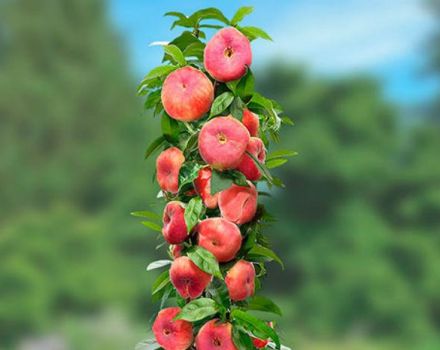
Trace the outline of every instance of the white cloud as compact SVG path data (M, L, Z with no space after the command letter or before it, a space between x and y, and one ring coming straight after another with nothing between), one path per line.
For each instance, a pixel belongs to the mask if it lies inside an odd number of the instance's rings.
M317 0L311 2L292 5L291 9L285 13L271 33L276 40L272 45L257 45L255 56L261 55L267 58L273 56L286 55L301 62L306 62L318 71L325 72L335 72L373 69L424 50L421 46L427 34L432 28L434 21L428 10L424 7L423 0L363 0L343 1Z

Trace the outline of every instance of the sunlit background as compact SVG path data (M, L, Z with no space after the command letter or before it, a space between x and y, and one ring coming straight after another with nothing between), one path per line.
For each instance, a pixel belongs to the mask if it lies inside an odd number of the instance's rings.
M300 152L279 174L288 187L266 202L279 219L269 233L274 247L287 264L284 271L273 265L263 291L281 304L285 316L276 320L287 345L303 350L347 350L440 349L440 45L440 1L411 0L183 1L111 0L0 0L0 350L129 350L148 335L149 321L158 306L150 302L150 286L157 274L144 271L148 262L165 254L164 250L155 251L157 236L128 215L130 211L149 208L161 212L155 201L158 186L152 182L154 162L142 160L145 147L157 132L158 120L143 110L142 102L135 94L137 81L161 60L161 47L149 47L149 42L171 40L178 32L169 30L171 20L161 15L170 10L188 13L207 6L218 6L229 18L240 5L254 5L255 11L245 22L265 28L275 40L254 42L254 70L260 92L279 100L296 125L283 131L280 147Z

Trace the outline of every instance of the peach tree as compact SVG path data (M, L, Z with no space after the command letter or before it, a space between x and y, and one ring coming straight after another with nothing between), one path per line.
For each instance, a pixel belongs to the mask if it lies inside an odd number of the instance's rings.
M296 153L285 150L271 151L271 143L277 143L281 126L293 124L277 102L255 91L255 80L251 69L252 59L251 42L258 38L272 40L265 31L257 27L240 25L243 18L252 12L252 7L241 7L230 20L219 9L209 8L198 11L189 16L179 12L170 12L165 15L175 18L171 28L179 27L184 28L181 34L169 43L161 43L164 53L162 65L151 70L141 82L137 93L145 97L145 109L152 109L155 117L159 117L162 134L151 143L146 151L146 158L160 151L156 161L156 179L160 189L158 197L164 204L162 216L148 210L131 213L146 219L142 223L149 228L159 232L163 242L158 249L167 245L169 258L149 263L147 270L164 269L152 286L153 300L160 302L160 310L151 326L155 338L136 345L138 350L156 349L179 350L194 348L198 350L229 349L283 348L270 314L281 315L281 310L273 301L259 293L268 262L275 261L282 265L282 261L271 248L269 238L262 232L275 220L258 201L259 197L268 195L273 186L283 187L281 180L270 173L271 169L282 165ZM214 32L208 41L205 31ZM257 317L254 311L258 311L266 317Z

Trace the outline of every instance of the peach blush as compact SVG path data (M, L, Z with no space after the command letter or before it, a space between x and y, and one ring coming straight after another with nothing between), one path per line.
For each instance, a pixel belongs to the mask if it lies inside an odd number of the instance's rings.
M212 276L198 268L192 261L191 259L186 256L182 256L175 259L172 264L170 270L170 278L173 285L181 296L186 299L194 299L200 296L211 281L212 280Z
M163 225L162 232L165 239L168 243L173 244L178 244L184 242L188 236L188 232L184 217L185 209L182 202L177 201L169 201L166 206L163 213Z
M254 185L248 181L249 187L239 186L234 184L229 188L221 192L219 196L219 206L222 217L239 225L246 223L252 220L255 215L257 208L258 193Z
M242 123L231 116L225 117L217 117L206 123L202 128L199 135L198 143L200 155L211 167L219 170L232 169L238 165L247 147L250 137L249 133Z
M262 175L260 169L255 162L247 153L252 154L260 163L264 164L266 157L266 153L264 145L261 139L255 137L251 137L245 153L237 169L245 175L248 180L252 181L256 181L260 179Z
M253 295L255 290L255 269L253 264L244 260L239 260L227 273L225 278L225 282L227 286L231 300L236 301L242 301Z
M201 70L188 66L176 70L168 75L163 84L161 95L162 102L165 110L170 116L176 120L190 122L200 119L203 115L209 111L214 98L214 89L213 85L207 76Z
M244 34L232 27L228 27L220 30L216 33L206 45L204 53L204 65L209 74L215 79L222 82L226 82L238 79L242 77L246 73L247 69L252 63L252 54L250 42Z
M159 345L166 350L185 350L189 348L193 341L193 332L192 325L190 322L182 320L174 320L174 317L182 310L178 307L171 307L163 309L159 312L153 324L152 330Z
M204 220L198 224L197 228L198 236L198 245L206 249L212 253L220 263L226 262L231 260L235 257L241 246L242 238L239 228L233 223L221 218L210 218Z
M218 193L211 195L211 184L212 170L208 167L200 169L198 176L194 182L195 189L202 199L204 204L208 208L213 209L217 207L218 197Z
M185 158L181 150L176 147L171 147L162 152L158 157L156 161L156 175L157 181L160 187L164 191L169 192L174 194L178 192L179 188L179 173L182 166L185 161Z
M202 326L197 335L195 343L197 350L237 350L232 338L232 325L229 323L222 323L217 319L213 319Z
M252 112L248 109L244 109L243 112L242 122L244 126L249 130L250 135L255 137L258 136L259 130L259 126L260 124L258 115Z

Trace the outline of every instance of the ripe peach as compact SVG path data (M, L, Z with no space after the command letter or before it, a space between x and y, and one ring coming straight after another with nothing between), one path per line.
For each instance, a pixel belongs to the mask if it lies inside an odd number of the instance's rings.
M176 70L170 74L165 80L162 88L161 97L164 108L168 115L176 120L189 122L200 119L210 108L214 98L214 88L212 83L206 75L198 69L188 66Z
M244 109L243 112L242 122L244 125L248 130L250 134L250 135L255 137L258 136L259 128L259 119L258 115L254 113L247 109Z
M196 341L195 342L197 350L237 350L232 338L232 325L229 323L222 323L217 319L213 319L204 324L199 331L196 337Z
M193 341L193 332L192 325L190 322L183 320L174 320L174 317L182 310L178 307L170 307L164 309L159 312L153 324L152 330L159 345L166 350L185 350L190 347Z
M196 266L191 259L186 256L182 256L175 259L172 264L170 270L170 278L172 283L182 297L186 299L189 298L194 299L200 296L211 281L212 277L211 275L203 271Z
M252 336L252 341L254 346L258 349L261 349L266 347L269 342L269 340L265 340L253 337ZM273 328L273 322L269 322L269 326Z
M229 188L221 192L219 196L219 206L222 217L239 225L251 221L255 215L257 207L257 200L258 194L254 185L248 181L249 187L239 186L234 184Z
M245 175L248 180L253 181L258 181L261 177L261 172L259 168L255 163L255 162L248 154L244 154L243 158L237 168L241 172ZM265 148L262 140L256 137L251 137L246 151L253 155L261 163L265 163L266 153Z
M210 167L205 167L200 170L198 176L194 182L195 189L202 199L204 204L207 208L213 209L217 207L218 197L218 193L211 195L211 181L212 171Z
M233 223L221 218L210 218L204 220L197 225L198 239L198 245L208 250L217 258L218 262L226 262L231 260L235 257L241 246L242 238L239 228Z
M163 225L162 232L165 239L168 243L173 244L177 244L181 243L186 240L188 236L188 232L184 217L185 209L182 202L176 201L172 201L167 203L163 213Z
M227 273L225 278L225 282L228 289L231 300L236 301L242 301L249 297L253 295L255 290L255 269L253 264L244 260L239 260Z
M178 192L179 186L179 173L182 166L185 160L185 158L181 150L176 147L171 147L162 152L158 157L156 161L156 175L159 186L164 191L170 192L174 194Z
M200 156L212 167L219 170L232 169L238 165L245 151L250 138L249 133L241 122L231 116L225 117L217 117L206 123L202 128L200 132L198 141Z
M217 32L207 44L204 53L204 66L211 76L217 80L222 82L226 82L238 79L244 75L252 62L252 53L250 43L246 36L236 29L231 27L227 27Z

